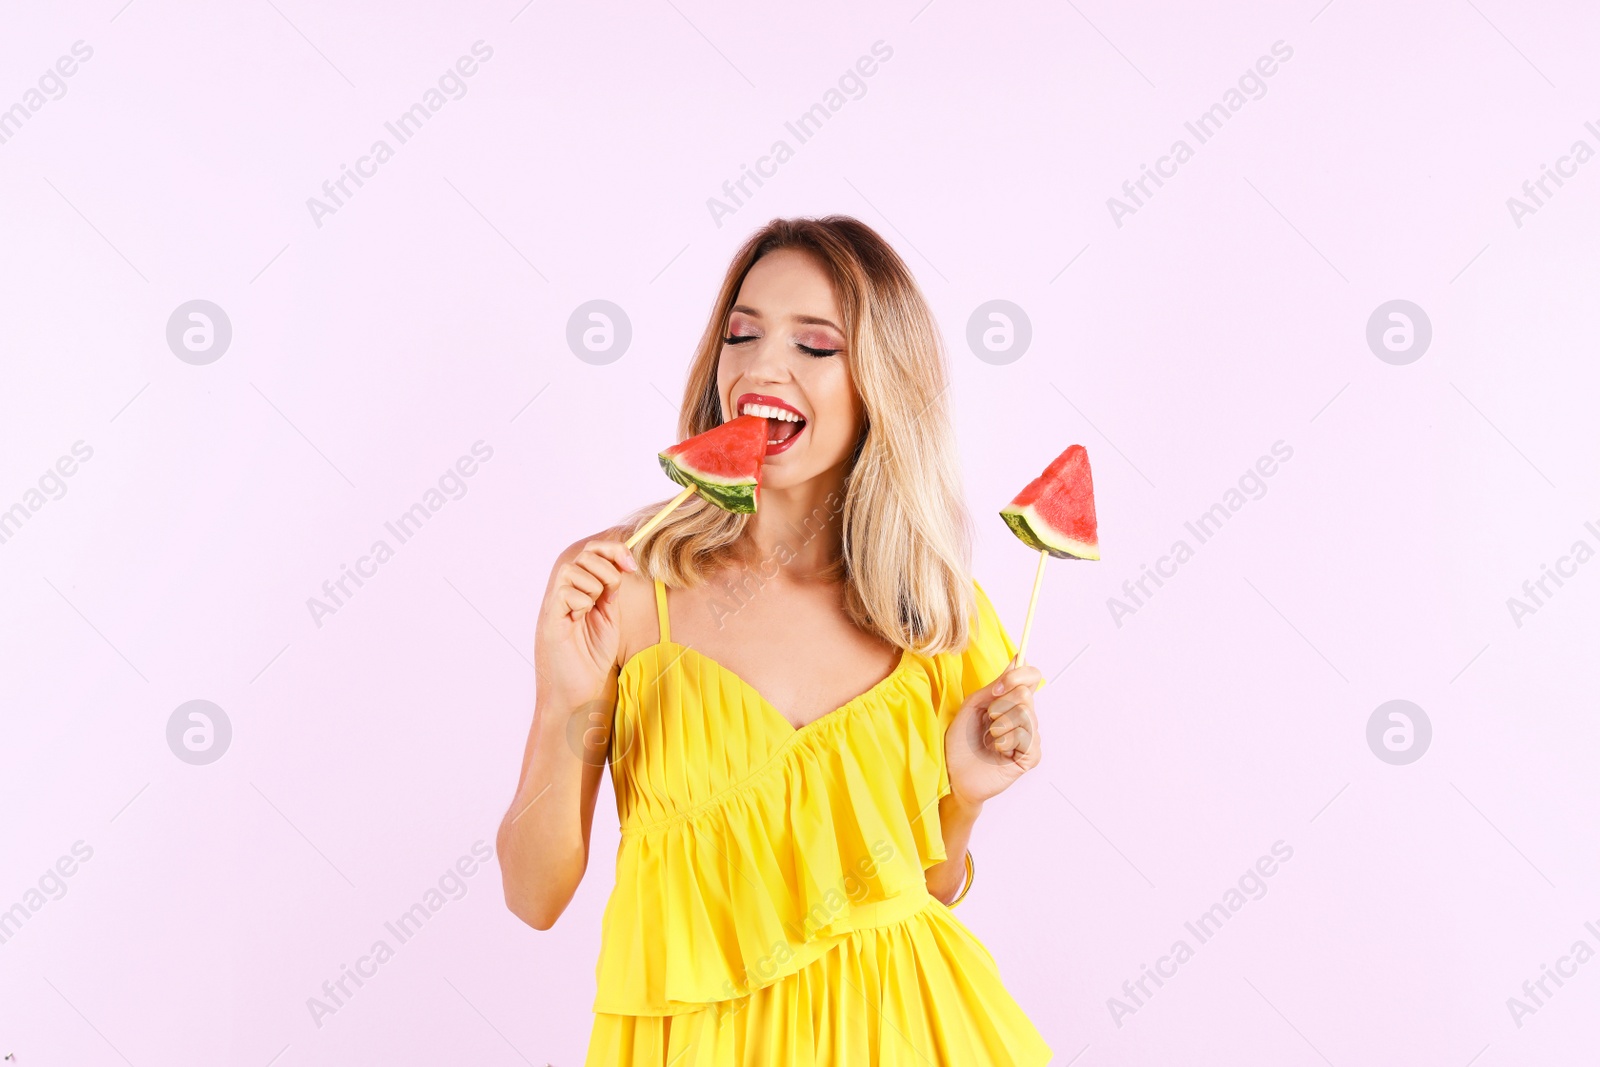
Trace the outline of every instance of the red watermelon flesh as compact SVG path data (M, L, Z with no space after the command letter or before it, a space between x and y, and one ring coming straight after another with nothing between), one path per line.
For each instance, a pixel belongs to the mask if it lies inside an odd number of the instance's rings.
M677 484L694 487L706 499L727 511L752 513L756 510L761 463L768 446L767 419L753 415L738 417L671 447L657 456L664 470Z
M1040 477L1028 484L1000 514L1018 538L1033 548L1059 558L1094 560L1100 559L1091 470L1086 449L1075 443L1053 461Z

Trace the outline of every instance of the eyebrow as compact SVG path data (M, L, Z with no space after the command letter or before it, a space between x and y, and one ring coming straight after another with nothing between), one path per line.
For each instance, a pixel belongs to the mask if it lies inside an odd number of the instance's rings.
M804 324L826 325L842 333L844 332L838 325L825 318L813 316L800 315L794 317L797 322ZM754 308L744 305L734 305L729 312L740 312L759 319L763 316Z

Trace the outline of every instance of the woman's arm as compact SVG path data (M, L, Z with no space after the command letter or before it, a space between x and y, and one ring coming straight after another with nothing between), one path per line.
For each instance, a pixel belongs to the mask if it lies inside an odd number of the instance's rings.
M952 793L942 798L939 803L939 814L947 859L927 869L925 874L928 891L943 903L950 904L960 892L966 877L965 859L973 826L982 810L982 802L971 804Z
M951 792L940 800L939 812L947 859L925 870L928 891L947 905L960 893L965 876L965 860L972 829L985 801L1000 793L1041 761L1041 751L1032 695L1044 679L1037 667L1007 667L992 683L969 694L945 732L945 756Z
M608 751L612 707L615 699L620 637L618 598L622 575L634 568L632 558L620 541L593 540L572 545L557 560L547 587L535 644L536 692L533 722L525 747L518 787L496 835L505 901L512 912L535 929L549 930L569 904L585 872L595 800Z

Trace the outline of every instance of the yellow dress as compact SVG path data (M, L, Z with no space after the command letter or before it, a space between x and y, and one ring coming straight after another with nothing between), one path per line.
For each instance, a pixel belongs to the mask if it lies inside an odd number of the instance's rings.
M587 1067L648 1064L654 1067L998 1067L1047 1063L1053 1053L1003 985L993 956L925 885L925 869L946 859L937 802L950 791L943 734L968 693L996 679L1016 650L981 587L967 651L926 656L907 650L887 679L799 730L745 681L710 658L670 639L665 586L655 582L661 640L630 658L619 674L610 766L621 827L615 885L605 910Z

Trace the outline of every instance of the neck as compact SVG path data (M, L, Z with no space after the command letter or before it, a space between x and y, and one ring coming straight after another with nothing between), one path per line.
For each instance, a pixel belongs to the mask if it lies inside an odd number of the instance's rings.
M744 535L751 565L765 564L769 560L779 564L792 578L803 579L813 577L831 568L842 555L842 525L845 475L843 469L835 469L801 484L783 489L761 488L758 509L746 525Z

